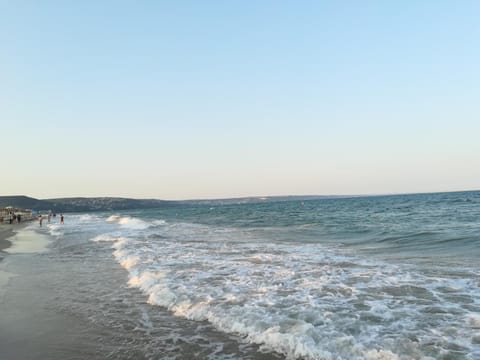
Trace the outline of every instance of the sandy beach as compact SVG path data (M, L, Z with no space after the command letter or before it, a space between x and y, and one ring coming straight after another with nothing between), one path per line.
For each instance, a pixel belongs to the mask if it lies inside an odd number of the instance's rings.
M17 227L14 225L1 224L3 225L0 225L0 261L3 257L1 253L2 252L7 248L11 246L11 242L7 240L10 237L14 234L14 231Z
M5 257L6 253L11 252L11 248L13 244L13 240L17 233L25 229L28 225L32 223L31 221L28 221L17 224L0 224L0 261ZM21 243L16 245L21 246L25 244L25 236L26 234L22 232ZM32 243L37 242L36 240L30 239ZM33 244L34 248L39 246L37 244ZM28 234L32 235L32 230ZM43 242L41 245L42 246L46 245Z
M25 225L0 225L0 256L3 260L0 265L0 358L9 360L22 359L75 359L90 358L95 359L105 358L105 352L100 357L96 351L95 341L98 333L73 317L57 311L52 300L51 276L46 262L35 256L46 251L49 243L47 234ZM77 340L85 334L82 341Z
M16 227L10 225L2 224L0 227L0 264L6 254L5 251L7 249L12 245L11 241L7 240L13 236L15 232ZM0 268L0 303L2 302L4 293L4 289L14 275L12 273L4 271Z

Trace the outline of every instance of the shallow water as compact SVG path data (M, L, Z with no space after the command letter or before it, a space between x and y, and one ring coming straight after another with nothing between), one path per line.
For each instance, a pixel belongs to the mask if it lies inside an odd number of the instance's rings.
M8 239L12 245L4 250L5 252L13 254L18 253L35 253L44 252L48 250L48 246L51 242L51 238L46 235L33 230L34 226L31 226L26 229L23 229Z

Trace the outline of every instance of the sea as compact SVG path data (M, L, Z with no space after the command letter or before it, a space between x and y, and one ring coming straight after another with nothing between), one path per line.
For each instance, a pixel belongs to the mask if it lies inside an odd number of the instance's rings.
M101 347L106 359L344 359L348 360L441 359L480 359L480 191L466 192L275 201L266 200L253 203L186 203L159 209L67 214L63 226L57 219L40 230L52 239L47 251L36 255L34 262L48 277L50 300L56 310L80 320L96 330L95 346Z

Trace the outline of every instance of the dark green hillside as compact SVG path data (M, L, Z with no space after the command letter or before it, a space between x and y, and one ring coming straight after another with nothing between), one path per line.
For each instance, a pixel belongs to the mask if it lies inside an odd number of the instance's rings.
M48 199L47 201L52 204L56 211L72 212L79 211L102 211L117 210L140 209L144 209L157 208L174 205L176 202L152 199L135 199L123 198L101 197L86 198L78 197L76 198L70 198Z
M37 211L72 212L97 211L122 210L135 209L145 209L156 208L174 205L176 202L151 199L139 199L117 198L104 197L84 198L63 198L42 200L24 196L0 196L0 208L11 206L15 208L30 209Z
M39 210L47 210L51 209L52 205L50 202L43 200L36 199L31 197L23 196L0 196L0 208L4 208L10 206L16 208L28 209Z

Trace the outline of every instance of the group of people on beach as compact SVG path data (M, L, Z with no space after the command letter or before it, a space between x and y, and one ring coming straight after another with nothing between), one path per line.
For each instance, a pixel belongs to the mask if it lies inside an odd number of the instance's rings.
M5 219L3 215L0 219L0 222L8 221L9 224L18 223L20 223L22 218L21 219L21 214L16 214L16 213L12 211L13 212L9 212Z
M2 217L2 222L6 221L4 220L8 221L9 224L18 223L21 221L22 221L22 215L20 214L16 214L12 211L7 214L6 219L4 218L6 217Z
M52 215L55 219L56 217L56 213L48 213L47 218L48 223L51 223L51 219ZM40 214L41 215L38 215L39 226L42 227L43 219L44 219L44 215ZM64 215L62 214L60 214L60 224L64 224Z

